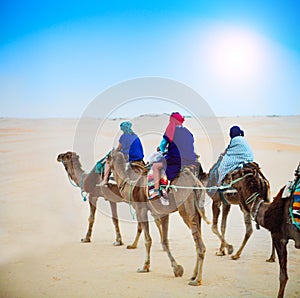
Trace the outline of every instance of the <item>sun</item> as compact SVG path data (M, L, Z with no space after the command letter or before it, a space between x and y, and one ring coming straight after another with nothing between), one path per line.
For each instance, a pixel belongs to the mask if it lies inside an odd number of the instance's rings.
M207 55L209 58L210 67L214 74L227 82L240 82L244 80L252 79L259 75L262 63L263 63L262 59L263 53L261 42L257 36L249 31L233 28L227 29L219 29L214 31L210 39L209 52Z

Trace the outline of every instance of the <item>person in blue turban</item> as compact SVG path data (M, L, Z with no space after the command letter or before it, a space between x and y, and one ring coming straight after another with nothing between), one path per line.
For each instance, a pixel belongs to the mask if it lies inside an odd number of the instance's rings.
M140 138L133 132L132 127L132 123L129 121L125 121L120 124L120 128L123 133L120 137L119 139L119 143L116 149L118 151L122 152L127 162L131 163L132 162L143 162L144 155L143 148ZM109 166L107 164L106 167L102 185L107 185L111 170Z

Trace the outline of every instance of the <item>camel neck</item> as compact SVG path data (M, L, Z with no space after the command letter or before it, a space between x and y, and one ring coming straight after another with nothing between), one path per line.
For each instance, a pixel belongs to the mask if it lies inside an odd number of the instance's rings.
M83 177L84 172L82 168L78 166L72 165L71 166L65 165L67 172L69 176L76 184L76 185L80 187L82 177Z
M124 168L120 166L116 168L114 167L112 170L114 177L115 180L118 186L120 192L123 198L124 197L127 192L126 187L127 189L128 185L129 178L126 173L125 168Z
M257 224L263 227L265 227L264 219L266 211L267 211L270 205L270 203L264 202L262 204L258 206L259 205L255 206L255 207L257 211L256 218L254 219Z

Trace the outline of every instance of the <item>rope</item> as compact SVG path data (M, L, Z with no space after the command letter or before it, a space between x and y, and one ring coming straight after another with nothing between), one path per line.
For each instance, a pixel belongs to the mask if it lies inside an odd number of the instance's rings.
M225 205L229 206L230 205L227 200L226 200L222 191L219 191L220 196L222 201L223 201Z
M207 187L201 187L191 186L193 187L186 186L168 185L167 186L161 185L160 186L160 190L163 188L167 188L165 189L171 188L177 191L177 189L191 189L208 190L224 190L230 188L236 183L246 178L247 176L252 175L254 175L251 173L249 173L232 181L231 182L230 184L226 185L217 186Z
M255 200L256 200L256 199L260 194L257 192L256 192L252 194L249 198L245 200L245 203L248 204Z
M81 195L83 199L83 201L87 201L88 196L88 192L84 191L82 188L83 181L83 177L85 173L83 172L80 178L80 182L79 186L71 179L69 175L68 176L70 184L75 187L80 187L81 193ZM95 169L95 172L99 174L103 174L104 172L104 166L106 162L103 162L108 156L111 152L113 150L110 150L101 160L97 162L96 166L93 168L91 172L93 172ZM64 164L63 160L62 163Z
M133 220L136 220L136 212L133 212L132 210L132 206L131 201L133 186L133 184L130 180L130 189L128 195L128 202L131 215Z
M80 180L80 185L81 195L83 199L84 202L87 201L88 193L82 189L83 179L83 177L85 173L82 173Z
M76 185L74 181L71 179L69 175L68 174L68 178L71 185L75 187L78 187L78 185Z
M254 215L253 217L252 215L252 211L254 206L254 202L252 205L250 211L250 215L252 220L255 221L259 210L260 206L264 201L265 200L260 200L258 204L257 205Z
M82 186L84 173L82 173L80 180L80 184L79 186L71 179L69 175L68 176L69 181L71 185L77 188L79 187L81 191L81 195L83 199L83 201L87 201L88 193L86 191L82 190Z

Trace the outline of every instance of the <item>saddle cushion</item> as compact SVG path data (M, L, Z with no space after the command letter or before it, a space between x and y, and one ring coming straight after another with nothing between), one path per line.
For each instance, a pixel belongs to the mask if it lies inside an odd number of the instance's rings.
M151 196L153 194L154 190L154 180L152 167L151 167L148 172L148 177L147 175L148 183L148 195ZM160 186L167 186L168 184L168 180L164 170L162 168L161 173Z
M300 182L298 182L298 183L293 194L292 209L291 211L293 216L294 221L299 225L300 225Z

